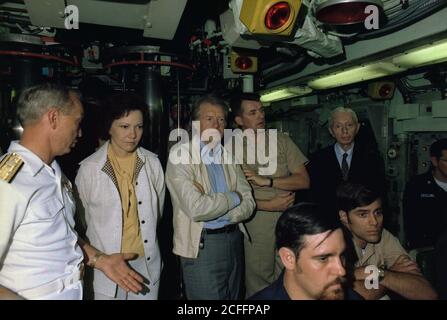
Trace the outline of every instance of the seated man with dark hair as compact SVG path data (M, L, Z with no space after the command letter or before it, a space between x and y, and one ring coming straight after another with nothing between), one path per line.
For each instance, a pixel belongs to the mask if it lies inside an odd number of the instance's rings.
M345 243L341 226L335 218L322 212L321 208L317 204L309 203L300 203L286 210L280 217L276 226L276 243L281 260L285 267L284 271L276 281L250 298L252 300L341 300L345 298L345 293L346 275L344 254L345 250ZM352 289L348 289L346 299L362 299Z
M383 216L380 196L376 193L359 184L349 183L344 183L337 189L337 207L340 219L344 226L348 236L350 235L357 258L354 273L354 289L366 299L387 299L386 292L391 291L407 299L437 299L437 294L426 279L422 275L418 266L409 256L400 243L398 239L383 227ZM368 285L375 275L377 281L375 286Z

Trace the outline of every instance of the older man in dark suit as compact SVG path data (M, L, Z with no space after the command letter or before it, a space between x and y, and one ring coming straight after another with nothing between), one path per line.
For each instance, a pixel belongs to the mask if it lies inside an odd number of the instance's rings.
M359 125L357 115L351 108L339 107L332 111L329 121L329 132L335 138L336 143L318 151L313 155L307 167L310 177L310 186L313 199L324 206L328 212L334 211L336 200L336 190L339 184L344 181L348 181L363 184L374 190L378 190L380 194L385 194L385 179L383 162L378 152L354 142L356 136L359 130Z

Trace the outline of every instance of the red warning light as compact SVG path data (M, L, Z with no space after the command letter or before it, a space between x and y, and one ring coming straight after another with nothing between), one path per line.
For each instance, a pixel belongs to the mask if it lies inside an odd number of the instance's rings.
M278 2L269 8L266 14L265 19L265 27L271 30L276 30L284 26L289 20L291 13L291 9L289 3L285 2Z
M388 97L393 89L393 87L392 86L388 84L385 84L381 86L379 90L379 95L382 97Z
M252 60L248 57L244 56L240 56L236 58L235 63L238 68L242 70L247 70L251 68L253 64Z
M368 17L369 13L365 13L365 9L370 5L374 5L377 7L382 8L382 4L381 1L373 0L332 0L321 3L317 8L316 11L316 18L320 21L326 24L333 25L350 25L354 24L363 23L367 17Z

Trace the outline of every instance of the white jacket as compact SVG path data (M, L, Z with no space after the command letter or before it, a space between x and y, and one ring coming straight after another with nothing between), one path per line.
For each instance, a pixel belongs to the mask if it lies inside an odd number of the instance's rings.
M115 176L110 162L107 157L108 141L96 152L82 161L75 181L85 214L86 234L88 242L96 248L108 254L120 252L122 237L122 210L120 197ZM150 282L154 284L159 281L161 270L161 259L156 231L159 220L163 211L165 193L164 176L160 162L155 154L141 147L137 151L137 163L136 168L137 176L135 188L138 206L138 214ZM116 284L106 277L104 273L95 269L93 283L94 291L109 296L115 296Z

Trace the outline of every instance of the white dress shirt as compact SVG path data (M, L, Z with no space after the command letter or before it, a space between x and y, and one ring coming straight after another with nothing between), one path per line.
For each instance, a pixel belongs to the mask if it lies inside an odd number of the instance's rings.
M349 168L351 167L351 160L352 162L354 143L348 151L344 151L341 146L337 143L335 143L334 148L334 149L340 168L342 167L342 162L343 154L346 153L348 154L346 159L348 164Z
M16 205L3 209L4 204L0 202L0 285L26 297L26 290L41 287L57 280L66 278L77 270L83 259L83 254L77 243L77 235L74 229L74 219L75 205L70 182L62 173L60 168L56 161L51 162L51 166L45 164L37 155L15 141L10 144L9 152L15 152L22 158L24 164L10 184L12 189L11 194L15 199L20 198ZM61 292L57 292L34 298L63 299L82 299L82 285L79 281L72 286L77 288L74 293L66 293L74 288L66 288Z
M447 183L439 180L435 178L434 179L435 183L441 188L445 191L447 192Z

